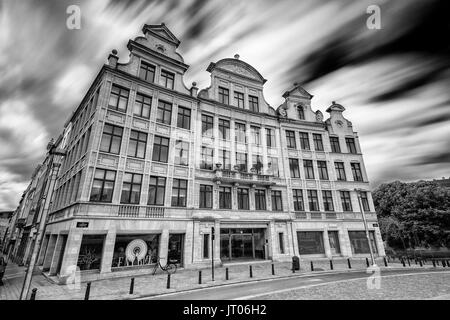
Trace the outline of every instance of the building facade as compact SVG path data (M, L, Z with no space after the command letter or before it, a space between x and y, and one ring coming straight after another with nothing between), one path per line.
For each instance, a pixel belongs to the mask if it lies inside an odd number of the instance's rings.
M188 88L182 79L189 67L177 51L180 42L165 25L144 25L142 35L128 42L129 62L120 63L115 49L109 56L108 63L102 67L83 100L67 122L59 146L66 151L58 176L38 263L49 275L59 275L62 282L77 267L83 272L105 276L122 271L143 272L159 258L176 263L185 268L197 268L210 265L213 251L216 264L249 260L289 261L293 255L315 258L366 256L369 252L360 210L360 203L366 213L372 244L377 255L384 256L384 251L357 133L353 131L352 123L343 117L344 107L334 102L328 109L329 118L325 121L322 113L311 109L311 95L297 83L283 94L284 103L274 109L266 102L263 91L266 80L256 69L236 56L211 63L207 69L211 76L210 86L199 91L195 82Z

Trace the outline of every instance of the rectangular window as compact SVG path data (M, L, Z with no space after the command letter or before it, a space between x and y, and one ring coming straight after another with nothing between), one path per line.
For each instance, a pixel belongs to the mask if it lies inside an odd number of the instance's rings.
M222 209L231 209L231 188L229 187L219 187L219 208Z
M303 106L297 106L297 110L298 118L301 120L305 120L305 115Z
M282 200L282 192L278 190L272 190L271 194L272 206L272 211L283 211Z
M299 255L306 254L304 255L313 254L323 254L325 253L323 241L323 233L320 231L303 231L301 232L297 232L297 236L299 251Z
M351 163L351 168L353 176L354 181L363 181L362 173L361 171L361 167L359 163Z
M261 189L256 189L255 192L255 209L258 210L266 210L266 195L265 190Z
M313 162L312 160L305 160L303 161L305 173L305 179L314 179L314 175Z
M350 193L349 191L340 191L340 194L343 211L351 212L353 211L352 206L351 200Z
M202 115L202 135L204 136L208 136L212 137L213 135L213 121L214 121L212 116L204 115Z
M171 204L174 207L186 207L187 189L187 180L179 179L173 179L172 195L172 199Z
M268 157L268 163L269 169L275 177L279 177L280 175L278 163L278 158L274 157Z
M330 137L330 139L331 149L333 153L341 153L340 145L339 141L339 137Z
M139 204L140 200L141 187L142 181L142 174L125 173L124 175L123 182L121 198L121 203L128 204Z
M304 211L304 206L303 193L301 189L293 189L294 208L295 211Z
M203 234L203 257L204 259L208 259L209 257L209 234Z
M113 84L112 86L109 103L109 108L115 110L126 112L129 94L129 90Z
M128 152L128 156L139 158L145 158L147 142L147 134L139 131L131 130L129 145Z
M353 255L354 254L366 254L370 253L369 242L368 244L367 237L365 231L348 231L348 233L351 245ZM374 231L369 231L369 236L372 249L374 253L377 253L377 250L375 238Z
M189 143L184 141L178 140L177 140L175 144L175 160L174 164L177 165L188 166L189 152Z
M249 189L243 188L239 188L237 189L238 203L238 209L241 210L249 210Z
M172 110L172 104L168 103L164 101L160 100L158 103L157 116L156 121L160 123L168 124L169 125L171 124Z
M182 107L178 107L177 127L185 129L190 130L191 114L191 110L187 108Z
M165 177L150 176L150 179L148 195L148 205L164 206L165 197L166 179Z
M288 148L296 149L296 148L295 131L286 131L286 135L287 145Z
M229 90L225 88L221 87L220 86L218 90L219 96L219 102L223 103L228 105L229 103Z
M244 124L239 123L235 123L235 136L236 142L245 143L247 142L246 137L246 125Z
M322 135L320 134L313 134L314 147L316 151L324 151L323 143L322 139Z
M260 128L255 126L251 126L250 128L251 134L251 143L256 145L260 145L261 143Z
M318 168L319 174L319 176L320 180L329 180L329 178L326 161L317 161Z
M342 162L335 162L335 168L338 182L339 181L346 181L346 176L345 172L344 163Z
M203 146L202 147L201 159L200 169L213 170L213 161L214 149Z
M100 151L105 152L116 154L120 153L121 144L123 132L123 128L122 127L114 126L109 124L105 124L100 145Z
M152 98L139 93L137 93L133 111L133 114L137 116L149 119L150 117Z
M161 70L161 76L159 81L160 85L161 85L167 88L172 89L174 88L174 79L175 75L172 73L165 70Z
M202 208L212 208L212 194L213 186L209 185L200 185L200 198L199 207Z
M355 140L354 138L347 138L345 139L346 141L347 149L349 153L355 154L357 153L356 149Z
M167 163L168 162L169 144L169 139L167 138L162 137L158 136L155 136L154 140L153 149L152 161L155 161Z
M139 74L139 78L145 81L154 83L155 73L155 67L145 62L141 62L141 65Z
M246 172L247 170L247 154L243 153L238 153L237 151L236 156L236 165L238 165L240 169L238 170Z
M363 208L363 209L365 212L369 212L370 210L368 199L367 192L360 192L361 200Z
M234 95L235 105L240 108L244 108L244 94L240 92L236 92L235 90Z
M298 159L290 158L289 159L290 174L291 178L300 178L299 164Z
M218 128L219 126L219 139L228 140L230 139L230 121L222 119L219 119Z
M283 233L278 233L279 243L279 248L280 254L284 254L285 253L284 246L284 237Z
M255 112L259 112L259 108L258 97L249 95L249 108L250 110Z
M222 165L222 169L227 170L231 170L231 166L230 151L224 150L219 150L219 163L223 164Z
M301 147L302 150L310 150L309 136L308 133L304 132L299 132Z
M309 210L312 211L319 211L319 206L318 199L317 190L307 190L308 200L309 206Z
M275 148L276 146L275 131L272 129L266 128L266 141L267 147L270 147Z
M332 192L329 190L323 190L322 193L323 197L324 209L326 211L334 211L334 207L333 203Z
M116 173L115 171L106 170L102 169L96 169L95 173L90 197L90 201L95 202L111 202L114 188Z
M260 155L253 155L252 158L252 168L256 169L256 173L258 174L262 174L263 170L263 163L262 156Z

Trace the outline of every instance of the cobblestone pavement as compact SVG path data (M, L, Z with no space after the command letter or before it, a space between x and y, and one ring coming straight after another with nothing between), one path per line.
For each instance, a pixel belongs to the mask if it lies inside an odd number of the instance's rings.
M450 271L443 271L443 272L423 274L395 275L382 276L379 289L369 289L367 285L367 278L363 279L356 279L313 285L298 289L255 297L255 299L270 300L342 300L346 299L353 300L406 300L425 299L450 300Z
M299 271L293 274L291 268L291 263L274 263L276 276L271 275L271 263L252 263L253 278L249 277L249 264L228 266L229 270L229 280L225 280L225 267L215 268L215 281L211 281L211 269L202 269L202 284L198 284L198 270L180 270L171 276L171 287L167 290L167 275L161 272L153 276L149 274L135 276L134 294L129 294L130 284L130 276L120 278L92 281L89 299L94 300L131 299L143 296L155 295L192 289L234 283L297 275ZM31 288L38 288L36 300L61 300L84 299L87 283L83 282L77 286L71 285L59 285L54 283L42 274L38 274L33 277ZM4 286L0 286L0 300L18 300L24 276L17 276L4 279ZM314 261L314 271L330 270L329 260ZM366 266L366 259L352 259L352 270L364 270ZM348 270L347 260L334 260L333 264L334 270ZM310 261L302 260L300 273L307 273L311 271ZM402 267L397 263L391 263L389 267ZM382 266L384 261L380 259L377 263ZM9 264L7 269L14 268L14 264ZM420 267L413 264L411 267ZM430 267L429 265L422 268Z

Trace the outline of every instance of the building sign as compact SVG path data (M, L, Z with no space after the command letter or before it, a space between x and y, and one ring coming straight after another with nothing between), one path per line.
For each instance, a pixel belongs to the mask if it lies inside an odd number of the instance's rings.
M379 227L377 223L375 223L374 222L373 227L377 228L375 227Z
M79 228L88 228L89 226L89 222L77 222L77 223L76 227Z

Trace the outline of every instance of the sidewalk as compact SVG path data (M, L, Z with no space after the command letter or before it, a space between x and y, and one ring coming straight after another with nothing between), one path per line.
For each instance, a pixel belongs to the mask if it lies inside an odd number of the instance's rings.
M311 274L310 261L301 260L301 270L293 273L290 262L280 263L274 263L275 275L272 275L271 262L252 264L253 277L250 279L249 264L229 265L229 280L225 280L225 270L226 266L215 268L215 281L211 281L211 269L202 269L202 284L198 284L199 276L199 270L180 270L171 276L170 289L167 289L167 274L160 271L154 276L150 274L135 276L134 294L129 294L131 277L117 278L96 281L92 281L89 300L104 300L131 299L146 296L156 295L227 284L295 276L302 274ZM38 288L36 300L80 300L84 299L87 283L80 283L77 289L75 285L57 285L42 274L38 274L33 277L31 288ZM23 280L23 276L4 280L5 285L0 288L0 300L18 300ZM330 271L329 259L328 260L314 261L314 271ZM333 270L338 271L349 270L346 259L333 260ZM357 260L352 259L352 270L366 270L366 259ZM388 268L403 267L401 263L390 263ZM377 259L378 267L384 268L383 259ZM423 268L433 266L428 262ZM411 264L411 267L420 268L419 265Z

